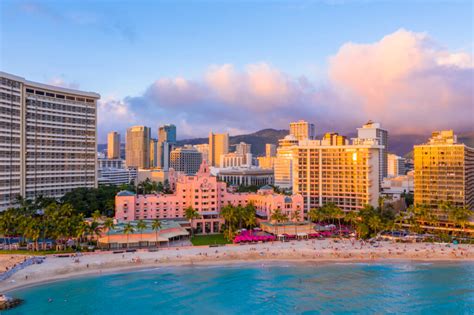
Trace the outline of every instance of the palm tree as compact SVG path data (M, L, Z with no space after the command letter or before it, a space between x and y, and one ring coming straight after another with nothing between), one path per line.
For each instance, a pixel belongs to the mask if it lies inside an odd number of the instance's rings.
M374 216L371 217L368 222L369 226L372 230L374 230L375 235L377 235L377 232L378 230L383 228L383 224L379 216L374 215Z
M101 216L101 214L99 210L95 210L92 214L92 217L93 221L97 222L98 221L100 220Z
M469 223L469 219L472 214L471 210L467 207L465 206L461 207L453 206L449 214L449 221L450 221L456 226L460 226L463 231L463 236L465 233L465 228L468 223Z
M274 210L270 217L270 220L275 222L276 224L276 233L278 236L278 223L283 222L285 218L286 217L282 214L281 209L278 209Z
M351 212L346 213L344 217L344 220L350 224L354 229L356 232L357 234L357 226L360 220L358 212L354 211L349 211Z
M158 219L154 219L151 225L152 231L153 229L156 233L156 243L158 247L158 231L161 229L162 225L160 220Z
M297 225L300 219L300 210L296 210L291 213L290 218L295 224L295 235L297 235Z
M112 218L108 218L104 221L103 226L103 227L107 229L107 241L109 244L110 246L110 232L115 226L114 222Z
M225 237L230 241L233 237L237 226L238 221L239 221L237 208L230 204L228 204L221 208L221 216L224 218L226 227L224 233Z
M15 226L15 218L12 212L13 211L7 210L0 216L0 233L2 233L4 238L5 245L7 245L7 236L11 234Z
M244 207L243 220L246 226L246 227L250 228L256 225L256 211L255 207L253 203L249 203Z
M140 241L142 241L143 232L147 227L146 223L144 222L146 221L141 220L140 219L137 223L136 227L137 229L140 233Z
M133 233L135 230L133 225L129 222L124 226L123 231L123 232L127 237L127 248L129 248L129 234Z
M192 238L194 235L194 229L193 225L194 219L198 219L200 216L198 211L190 206L185 209L185 217L190 221L191 225L191 230Z

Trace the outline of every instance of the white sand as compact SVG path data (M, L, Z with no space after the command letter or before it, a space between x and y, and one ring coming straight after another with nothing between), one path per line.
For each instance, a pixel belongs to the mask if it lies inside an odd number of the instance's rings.
M223 264L262 261L306 261L316 262L339 261L379 261L402 260L439 261L474 261L474 245L454 245L422 243L406 244L386 242L380 242L378 247L356 241L352 244L349 240L338 241L328 240L315 240L244 245L228 245L221 247L193 246L187 247L163 248L156 252L138 251L133 253L115 254L108 252L84 254L83 256L72 258L60 258L52 256L48 256L43 264L32 265L16 273L8 279L0 283L0 293L17 288L62 279L85 275L115 272L123 270L167 266L176 266L192 264Z

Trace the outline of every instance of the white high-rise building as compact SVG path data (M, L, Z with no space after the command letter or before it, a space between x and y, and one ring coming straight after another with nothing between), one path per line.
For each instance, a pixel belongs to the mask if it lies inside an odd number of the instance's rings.
M380 177L379 182L382 183L383 178L387 177L387 164L388 164L387 160L388 140L388 134L387 130L381 128L381 124L370 121L364 125L360 128L357 128L358 132L358 139L365 140L373 139L377 141L379 145L384 146L381 149L379 157L380 161Z
M402 157L398 156L394 154L388 154L387 157L387 177L396 177L400 175L405 175L406 170L405 165L406 159Z
M298 145L298 141L295 136L290 134L283 139L279 140L279 146L277 150L277 156L274 158L273 163L275 181L275 185L281 188L288 189L292 187L293 183L293 159L294 147Z
M97 138L96 131L97 100L101 97L98 93L85 92L28 81L22 77L0 72L0 187L0 210L12 206L19 195L31 199L41 195L47 197L60 197L75 188L82 187L97 187L96 153Z

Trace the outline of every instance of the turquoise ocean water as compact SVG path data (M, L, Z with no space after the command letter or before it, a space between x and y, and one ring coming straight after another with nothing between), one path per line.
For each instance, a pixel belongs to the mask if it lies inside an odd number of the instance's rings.
M283 263L263 264L259 263L227 266L194 266L152 269L68 280L10 292L11 295L27 300L22 306L4 313L9 314L209 314L347 314L474 314L474 263L458 263L454 264L401 262L386 264L349 263L345 264L303 264Z

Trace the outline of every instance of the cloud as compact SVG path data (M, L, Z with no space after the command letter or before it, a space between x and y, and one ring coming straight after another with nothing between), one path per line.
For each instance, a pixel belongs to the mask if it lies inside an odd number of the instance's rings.
M367 44L345 43L329 60L328 74L326 82L313 82L304 76L293 77L265 62L250 64L239 70L232 64L210 65L200 78L160 78L150 85L143 95L126 98L119 102L136 123L152 126L154 131L160 123L173 123L177 125L179 138L206 136L209 131L249 132L265 128L287 128L290 121L304 118L316 124L318 133L329 131L352 132L368 119L379 121L392 133L397 134L414 131L418 133L444 128L472 129L473 113L473 57L465 52L451 52L438 44L425 33L416 33L401 29L376 42ZM118 109L114 105L104 106L101 114L106 115ZM132 121L120 120L122 127L130 126Z
M329 76L334 85L341 91L349 93L359 105L358 109L373 119L382 121L396 133L407 131L427 131L432 129L449 128L472 129L474 110L473 87L474 81L473 60L471 55L461 52L451 52L440 46L424 33L416 33L401 29L372 44L362 44L348 43L342 46L336 54L330 58Z
M66 82L63 78L59 77L56 77L49 80L48 84L55 86L66 88L75 89L79 89L80 87L79 83L77 82Z

